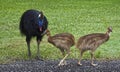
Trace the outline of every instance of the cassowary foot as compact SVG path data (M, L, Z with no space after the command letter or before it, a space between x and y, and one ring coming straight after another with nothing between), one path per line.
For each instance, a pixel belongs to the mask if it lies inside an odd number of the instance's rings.
M67 63L68 62L64 61L64 65L67 65Z
M37 60L44 61L41 57L37 56L34 58Z
M60 66L67 65L66 61L63 61L62 63L57 66Z
M97 66L99 64L95 64L91 63L92 66Z
M62 59L58 65L59 66L63 66L64 65L63 61L64 62Z
M79 66L83 66L82 65L79 61L78 64Z
M62 63L58 66L62 66L66 64Z

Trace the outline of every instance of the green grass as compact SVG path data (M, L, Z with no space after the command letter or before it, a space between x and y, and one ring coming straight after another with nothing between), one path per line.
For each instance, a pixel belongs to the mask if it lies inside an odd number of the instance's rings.
M120 59L120 47L119 49L120 43L120 29L119 31L120 25L120 1L118 0L68 0L36 0L38 1L30 0L3 0L5 1L0 0L0 63L6 63L11 61L20 60L26 60L28 59L27 54L27 48L25 40L25 37L23 37L20 35L19 28L19 24L20 18L23 12L29 9L33 9L42 10L46 16L49 22L49 28L51 31L52 35L63 32L68 32L74 35L77 42L77 39L81 36L91 33L97 33L95 32L105 33L108 26L112 26L113 28L113 32L112 32L110 40L106 43L102 45L96 50L95 55L98 59ZM59 50L52 45L47 42L47 37L45 36L42 41L40 47L41 56L45 59L57 59L62 58L62 56ZM73 58L78 59L79 55L79 50L75 48L75 46L74 45L71 49L71 55L67 58ZM31 42L32 59L33 57L33 60L36 54L37 48L36 42L34 37ZM84 55L84 59L89 59L90 57L89 53L87 51Z

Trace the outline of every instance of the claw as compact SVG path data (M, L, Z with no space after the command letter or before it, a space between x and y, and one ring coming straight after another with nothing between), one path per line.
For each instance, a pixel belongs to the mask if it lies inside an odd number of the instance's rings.
M35 59L38 60L45 61L43 59L38 56L36 56Z
M64 61L64 65L67 65L67 63L68 62Z
M63 61L62 59L58 65L59 66L63 65Z
M79 66L81 66L83 65L78 63Z
M90 64L93 66L97 66L97 64L92 64L94 63Z
M83 66L82 65L79 61L78 64L79 66Z

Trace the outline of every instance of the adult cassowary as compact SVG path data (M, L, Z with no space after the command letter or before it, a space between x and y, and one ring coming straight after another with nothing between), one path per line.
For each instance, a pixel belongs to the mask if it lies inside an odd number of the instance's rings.
M36 37L37 42L37 46L38 50L37 49L37 54L36 58L39 59L40 59L39 48L40 43L48 26L48 22L47 19L43 14L43 12L35 10L31 10L33 9L25 11L21 17L20 23L19 27L21 34L26 36L26 40L28 49L28 55L30 59L31 57L30 42L32 37Z

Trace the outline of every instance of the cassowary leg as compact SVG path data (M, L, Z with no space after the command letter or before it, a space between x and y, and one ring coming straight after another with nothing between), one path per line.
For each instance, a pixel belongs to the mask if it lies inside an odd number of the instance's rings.
M41 41L38 39L37 40L37 52L36 59L38 60L42 60L40 57L40 51L39 48L40 50L39 46Z
M62 53L63 57L65 56L65 52L63 48L59 48ZM59 62L58 66L61 66L59 64L61 63ZM60 64L63 65L63 64L64 63Z
M94 58L94 52L92 51L90 52L91 56L91 65L96 66L98 64L94 64L94 60L93 62Z
M28 50L28 54L29 58L31 58L31 54L30 47L30 43L31 37L26 37L26 39Z
M64 49L60 49L60 51L62 52L63 58L65 56L65 52Z
M81 62L84 51L82 49L80 53L80 58L78 62L78 65L82 65Z
M63 59L59 62L58 66L65 65L66 63L65 59L69 56L70 52L69 48L67 51L67 53ZM64 63L63 64L63 62L64 62Z

